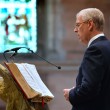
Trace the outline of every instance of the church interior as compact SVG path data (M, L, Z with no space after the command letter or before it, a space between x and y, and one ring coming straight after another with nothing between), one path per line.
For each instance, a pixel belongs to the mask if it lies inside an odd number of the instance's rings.
M32 52L26 53L19 53L12 59L15 62L21 63L21 62L25 63L30 63L35 65L40 76L43 81L49 89L53 94L54 96L53 100L48 103L47 105L49 110L69 110L71 109L71 105L64 98L63 93L63 89L66 88L70 88L74 86L75 84L75 79L78 73L78 69L82 59L84 51L85 51L86 47L86 45L80 43L78 39L78 38L74 32L74 29L76 17L77 12L78 12L82 9L91 7L98 8L104 13L105 17L105 24L104 31L106 36L110 39L110 11L109 13L110 1L108 0L57 0L21 0L23 2L28 1L28 3L34 1L35 4L36 2L36 11L34 11L36 17L27 15L31 21L32 23L33 21L32 17L34 17L35 21L35 23L33 23L36 28L35 29L35 33L30 31L29 32L25 31L24 35L27 35L31 33L30 37L27 41L27 43L30 38L32 42L29 45L31 50L35 50L34 54L30 53ZM8 110L6 107L6 102L3 101L0 96L0 110ZM3 55L3 53L5 50L3 46L3 52L0 48L1 53L0 54L0 61L2 65L5 60L6 60ZM7 26L4 28L6 32L6 36L4 37L8 36L11 38L9 35L9 31L7 31L7 27L9 29L8 23L3 25ZM16 2L21 1L19 0L0 0L0 4L4 1ZM10 57L11 53L6 53L6 57L10 60ZM23 29L22 29L18 31L23 32L24 27ZM62 67L60 68L62 69L58 69L58 66ZM20 18L16 17L17 21ZM17 30L16 29L17 36L18 34ZM34 44L37 47L33 47ZM2 38L2 34L0 38L1 39ZM2 6L0 5L0 7L4 7ZM26 41L25 44L27 45ZM18 29L19 27L16 28ZM7 40L6 38L5 41Z

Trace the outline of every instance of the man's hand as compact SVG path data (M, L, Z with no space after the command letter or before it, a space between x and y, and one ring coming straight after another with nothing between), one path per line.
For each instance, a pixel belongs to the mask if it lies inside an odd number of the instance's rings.
M68 101L69 101L69 91L72 89L64 89L63 91L65 99Z

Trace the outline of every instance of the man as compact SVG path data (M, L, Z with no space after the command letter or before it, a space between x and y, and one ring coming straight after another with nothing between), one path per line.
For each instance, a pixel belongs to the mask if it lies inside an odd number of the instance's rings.
M102 12L98 9L94 8L86 8L88 9L84 9L79 12L76 17L76 25L74 31L77 33L79 40L85 44L87 44L87 48L85 52L84 57L80 66L78 75L76 81L76 86L70 89L65 89L63 90L65 99L69 101L72 105L72 110L110 110L110 43L105 36L103 32L104 24L104 16Z

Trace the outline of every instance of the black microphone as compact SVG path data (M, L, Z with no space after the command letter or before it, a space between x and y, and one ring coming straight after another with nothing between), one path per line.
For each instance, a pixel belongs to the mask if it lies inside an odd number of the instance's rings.
M55 66L59 69L61 69L61 67L54 64L48 61L42 57L40 56L36 53L35 52L36 55L48 63Z
M53 65L59 69L61 69L61 67L54 64L48 61L36 53L32 52L34 51L29 48L27 48L30 52L31 50L31 54L32 53L38 56L38 57L42 59L48 63L52 65Z
M4 51L4 54L11 51L12 51L16 52L10 56L10 58L16 55L17 55L17 51L22 48L25 48L32 53L36 55L40 58L47 62L48 63L55 66L59 69L61 69L61 67L54 64L48 61L36 53L32 52L34 51L29 48L25 47L18 47L8 50Z

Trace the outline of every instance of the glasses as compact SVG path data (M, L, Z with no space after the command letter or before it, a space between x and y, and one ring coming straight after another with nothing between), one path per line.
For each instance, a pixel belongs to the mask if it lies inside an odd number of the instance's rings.
M76 23L75 28L78 28L82 25L80 24L86 23L90 20L86 20L88 21L84 21L80 23Z

